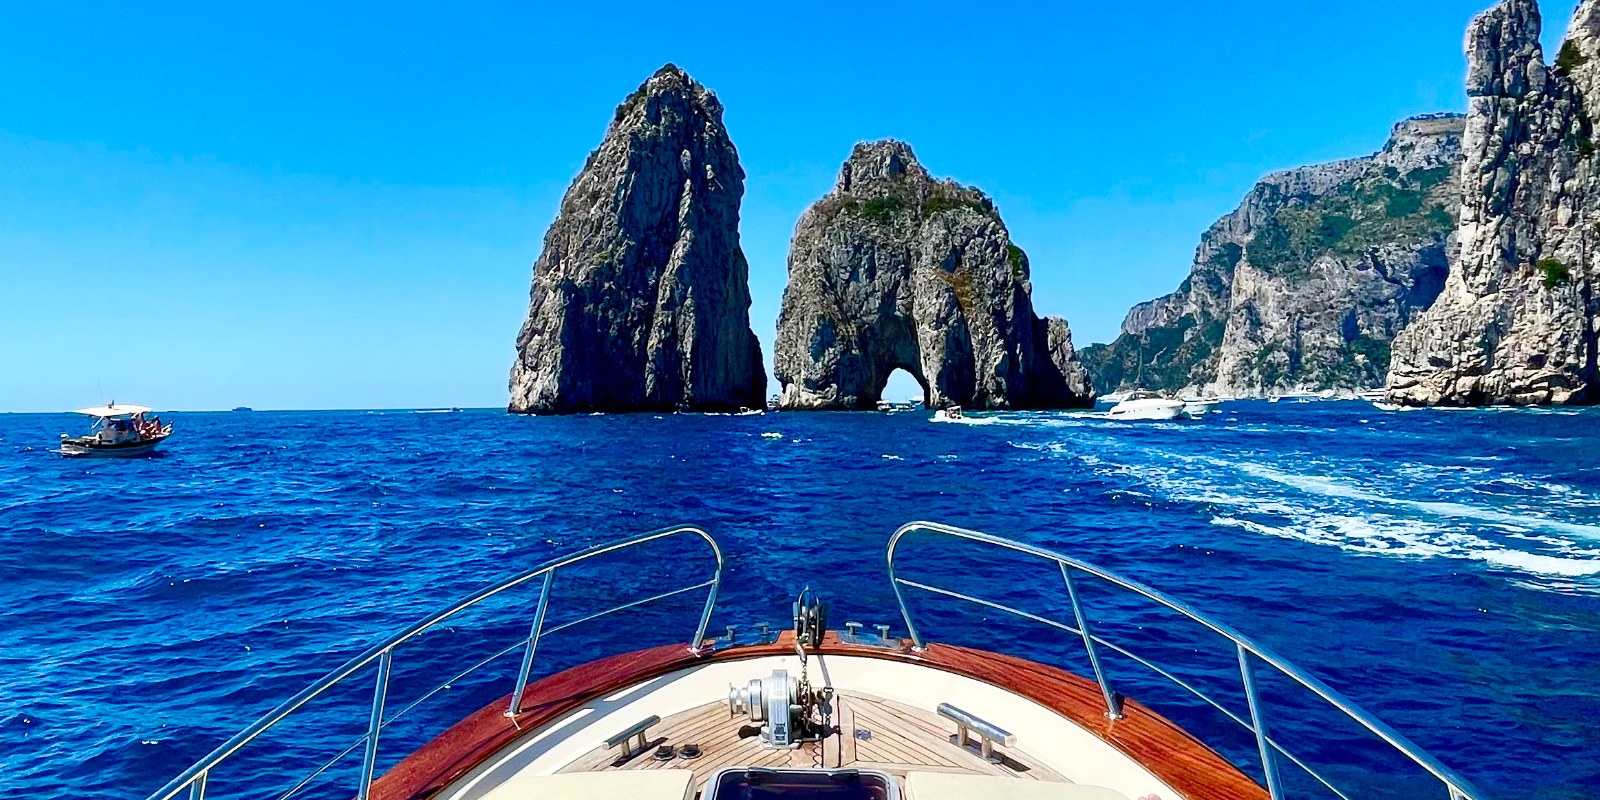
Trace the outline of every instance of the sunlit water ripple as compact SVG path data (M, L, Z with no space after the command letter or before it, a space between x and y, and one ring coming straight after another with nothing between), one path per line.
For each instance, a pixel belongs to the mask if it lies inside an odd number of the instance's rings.
M882 547L896 525L933 518L1037 543L1128 573L1234 625L1328 682L1478 784L1488 797L1592 798L1600 772L1600 414L1567 410L1382 413L1363 403L1233 403L1201 422L1126 425L1079 413L994 414L939 425L913 413L523 418L497 413L309 412L169 414L180 430L161 457L121 462L64 460L47 451L58 433L78 426L69 416L0 414L0 795L141 797L295 691L390 631L485 583L585 545L682 521L707 526L730 555L716 625L785 619L792 594L808 584L835 599L836 621L899 622L883 571ZM283 791L361 734L371 689L364 679L252 760L248 749L211 796L227 796L246 782ZM527 596L474 623L467 620L396 656L396 696L412 697L527 633ZM1233 699L1238 669L1226 647L1182 641L1124 598L1089 593L1106 630L1173 656L1195 681ZM541 671L688 635L695 601L575 629L541 649ZM922 574L1061 614L1059 576L930 549ZM1070 640L931 603L925 612L930 637L1019 652L1081 670ZM384 739L386 765L448 722L507 692L515 664L496 662L413 712ZM1236 728L1124 662L1109 665L1123 691L1160 707L1244 763L1254 752ZM570 618L596 609L603 595L641 596L689 559L640 553L623 574L561 584ZM1350 766L1381 755L1351 736L1309 736L1294 749L1359 785L1374 778ZM1308 706L1283 689L1278 734L1289 739ZM308 795L349 798L348 760Z

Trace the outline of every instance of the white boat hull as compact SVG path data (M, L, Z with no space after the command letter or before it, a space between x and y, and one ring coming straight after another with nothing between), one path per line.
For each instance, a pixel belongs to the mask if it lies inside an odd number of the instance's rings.
M1122 421L1163 421L1176 419L1184 410L1185 405L1182 401L1162 399L1125 400L1107 412L1110 419Z
M62 440L59 451L62 456L73 457L110 458L145 456L151 454L167 437L167 433L147 440L114 444L104 444L74 440Z

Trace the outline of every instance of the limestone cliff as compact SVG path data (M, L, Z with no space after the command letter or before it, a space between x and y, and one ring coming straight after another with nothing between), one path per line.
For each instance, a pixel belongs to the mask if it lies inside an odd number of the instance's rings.
M722 120L722 107L715 95L675 66L666 65L619 105L603 140L565 194L535 266L528 316L517 339L517 358L510 377L511 412L550 413L761 407L766 384L760 350L749 324L748 267L739 243L738 222L744 175Z
M874 407L892 370L903 367L922 383L929 406L955 405L986 409L1058 408L1088 406L1094 401L1064 319L1037 319L1031 305L1030 266L1026 254L1013 243L993 203L979 190L930 177L904 142L885 141L858 145L842 167L833 190L803 214L796 228L789 258L789 277L776 334L775 373L781 385L781 409L869 409Z
M1600 231L1600 186L1592 132L1600 106L1600 0L1585 0L1579 6L1554 66L1545 66L1540 48L1540 13L1535 0L1506 0L1473 20L1466 37L1469 101L1460 197L1459 249L1438 302L1397 338L1388 383L1389 397L1401 403L1434 405L1573 403L1596 403L1596 329L1600 316L1593 290L1596 274L1592 250Z
M1275 173L1258 182L1237 209L1214 224L1202 237L1189 276L1174 293L1133 307L1113 344L1088 346L1081 354L1099 392L1139 388L1249 396L1296 389L1365 389L1381 384L1388 366L1390 342L1399 330L1436 299L1446 275L1448 238L1453 227L1463 119L1454 115L1430 115L1399 122L1384 148L1375 155Z

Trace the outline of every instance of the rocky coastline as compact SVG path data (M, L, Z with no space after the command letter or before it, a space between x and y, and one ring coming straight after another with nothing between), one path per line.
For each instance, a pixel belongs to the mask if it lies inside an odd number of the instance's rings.
M901 368L917 379L929 407L1028 409L1088 407L1099 394L1132 389L1248 397L1311 390L1351 394L1382 386L1391 402L1412 405L1600 403L1600 303L1592 243L1600 239L1600 149L1592 138L1600 115L1600 0L1581 1L1555 60L1543 59L1537 0L1504 0L1475 18L1466 37L1468 113L1417 116L1400 122L1377 154L1269 174L1201 237L1188 276L1174 292L1129 309L1116 340L1075 350L1067 321L1033 312L1032 265L983 191L932 176L903 141L860 143L842 165L833 189L804 212L795 227L774 351L779 409L874 409L891 372ZM667 64L619 105L604 138L568 190L538 258L510 382L510 411L526 413L613 411L723 411L763 407L767 386L760 345L750 327L748 270L737 230L745 178L714 93Z
M1464 121L1459 115L1428 115L1397 123L1384 149L1371 156L1284 171L1264 177L1233 212L1219 220L1202 236L1188 277L1174 293L1131 308L1115 342L1085 347L1082 357L1100 393L1139 388L1186 394L1257 396L1300 390L1361 391L1383 383L1391 341L1401 328L1435 300L1448 269L1447 244L1453 226Z

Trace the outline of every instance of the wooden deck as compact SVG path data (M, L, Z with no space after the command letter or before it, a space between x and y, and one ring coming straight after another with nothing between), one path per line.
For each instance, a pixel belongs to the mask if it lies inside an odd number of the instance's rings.
M1179 726L1131 699L1124 702L1124 719L1107 720L1097 684L1080 676L1024 659L950 645L930 644L924 652L841 643L831 631L824 640L820 653L894 660L920 664L1002 687L1063 715L1137 761L1180 794L1181 800L1268 800L1266 790ZM793 653L793 634L787 631L771 644L736 647L700 655L691 654L683 645L670 645L613 656L552 675L527 686L520 705L523 711L514 721L501 714L511 701L509 696L478 710L397 764L374 783L370 795L374 800L424 800L524 735L591 701L632 685L700 664ZM868 748L869 756L887 757L886 753Z
M1019 750L996 749L1004 758L1000 764L984 760L973 745L963 749L954 744L955 725L942 717L886 700L853 693L840 693L834 700L833 722L841 731L818 744L808 744L793 750L765 750L755 738L738 739L737 730L749 720L732 718L725 703L711 703L663 719L650 730L651 745L627 761L620 761L618 748L598 748L564 768L560 772L603 771L613 769L689 769L694 771L697 792L702 790L713 772L728 766L781 767L785 766L874 769L901 776L910 770L969 772L1061 782L1063 778ZM694 743L702 749L700 757L693 759L656 760L653 752L661 744L678 748Z

